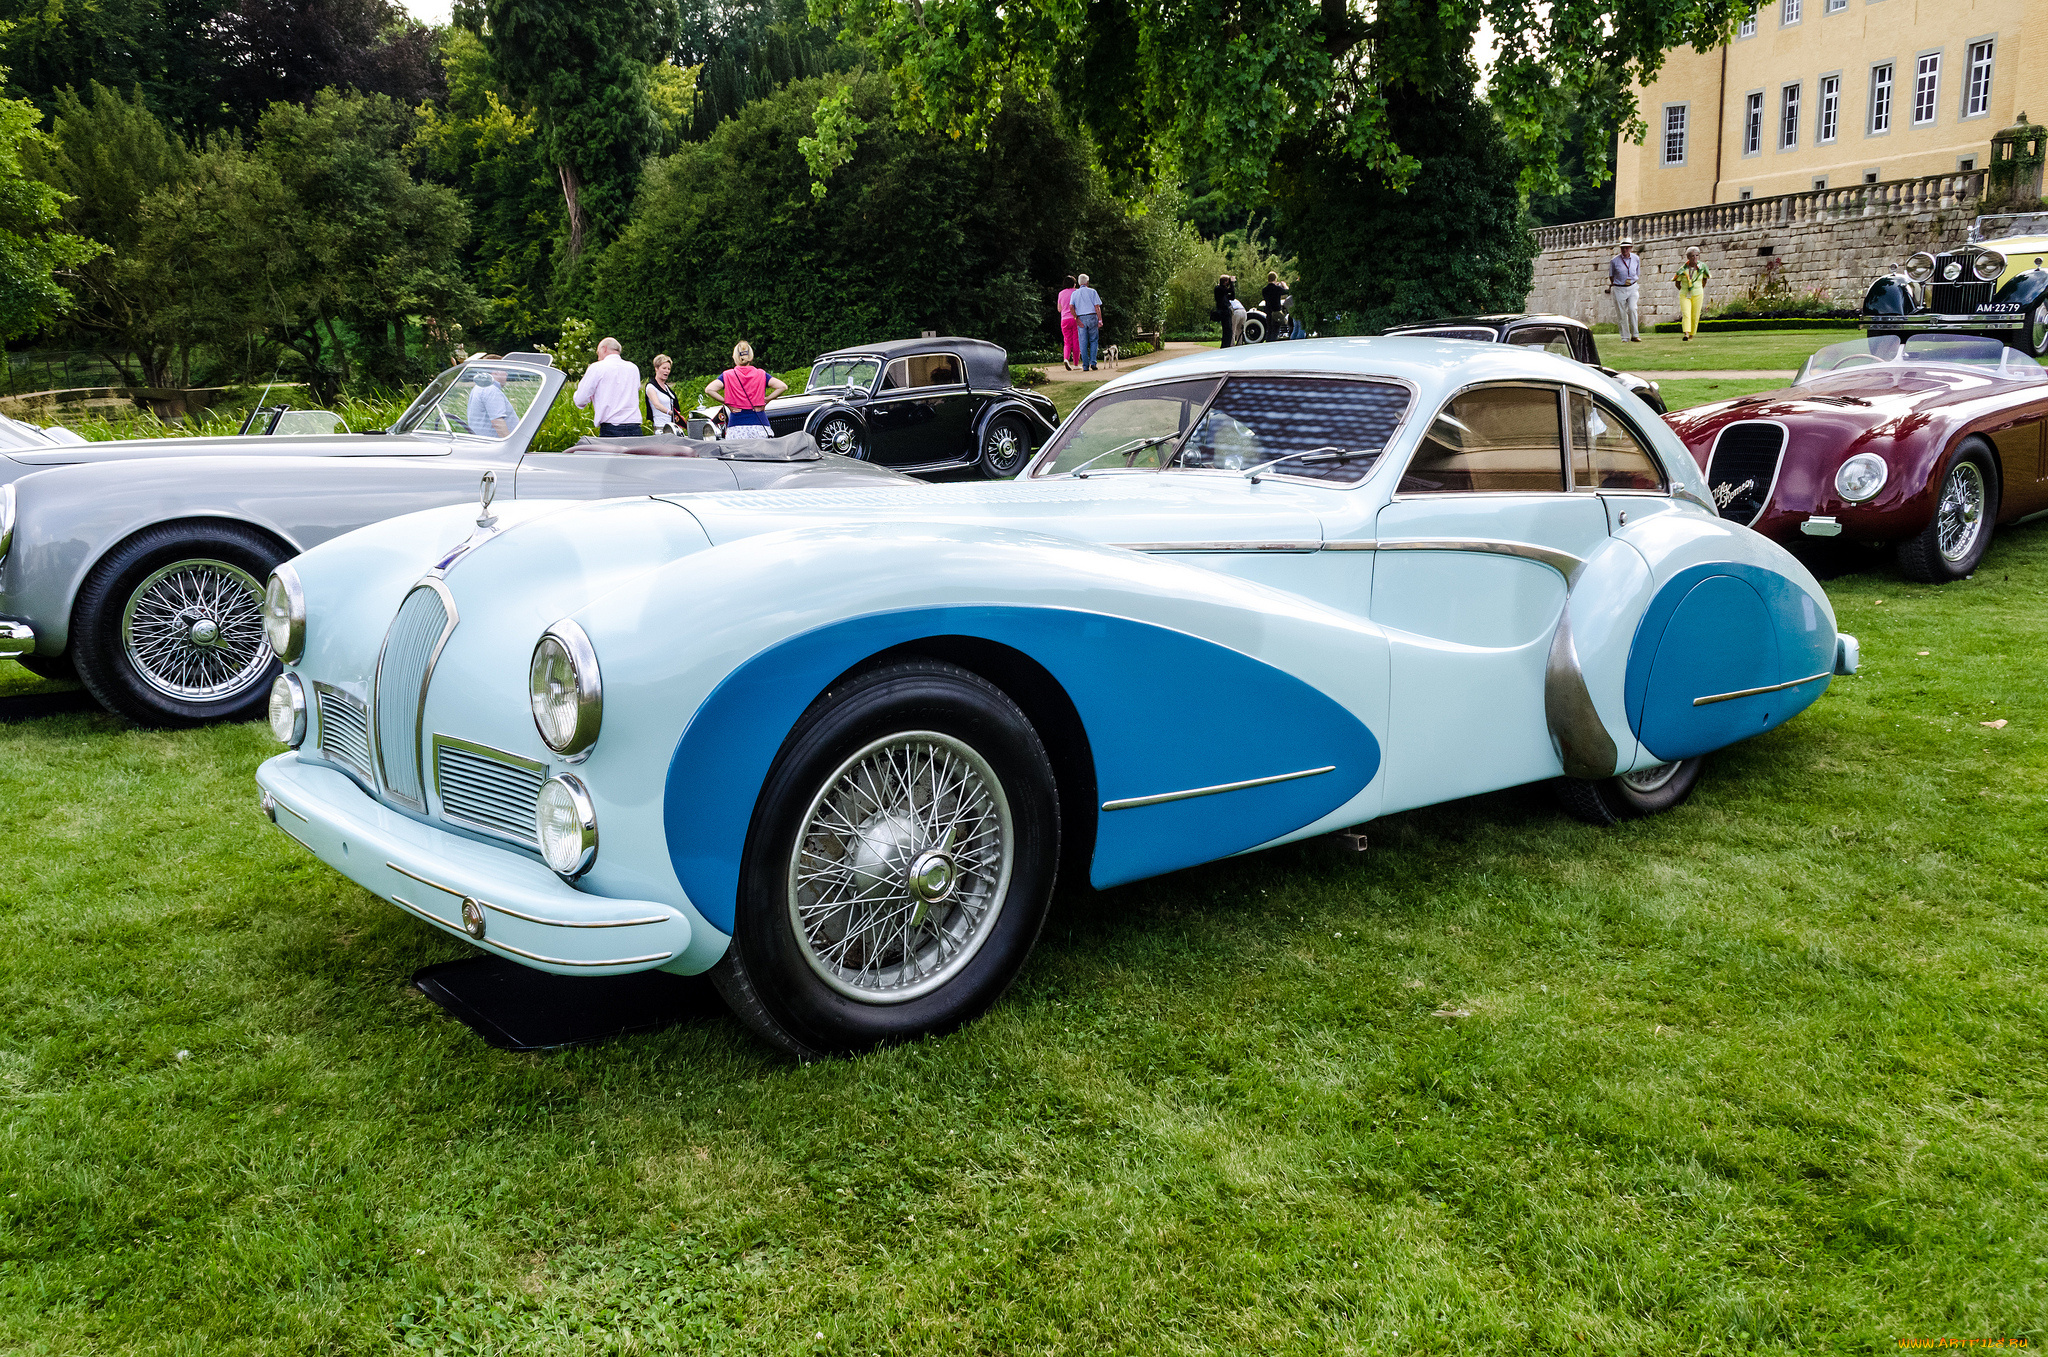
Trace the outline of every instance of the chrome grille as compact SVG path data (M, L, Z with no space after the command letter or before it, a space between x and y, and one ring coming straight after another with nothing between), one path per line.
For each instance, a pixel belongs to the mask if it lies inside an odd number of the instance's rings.
M318 725L318 747L323 757L350 768L366 780L370 775L369 737L367 715L362 705L350 696L338 690L316 683L315 696Z
M1709 460L1707 479L1722 517L1747 526L1757 520L1768 506L1786 442L1785 430L1777 424L1762 422L1739 422L1726 426L1718 437Z
M434 739L435 786L444 818L537 848L536 812L537 798L546 776L543 766L511 755L437 735Z
M419 725L427 678L440 646L454 623L441 592L430 585L419 585L408 594L389 629L379 661L376 684L376 743L383 785L389 795L418 809L425 809L420 764Z
M1934 282L1930 289L1930 309L1937 314L1974 314L1978 304L1992 301L1993 282L1959 281L1954 282Z

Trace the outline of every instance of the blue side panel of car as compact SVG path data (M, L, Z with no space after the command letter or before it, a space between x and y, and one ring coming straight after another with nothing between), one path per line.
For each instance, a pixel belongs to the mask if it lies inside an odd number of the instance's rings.
M1179 631L1085 611L1021 607L967 607L892 612L840 622L793 638L751 659L726 678L693 716L670 762L663 811L671 861L692 902L709 923L732 931L744 842L760 788L785 737L810 702L836 677L878 652L924 638L965 635L1007 645L1034 658L1062 684L1086 728L1096 771L1098 804L1328 769L1262 786L1099 813L1091 881L1109 886L1204 862L1257 846L1318 820L1354 797L1378 773L1380 742L1346 708L1289 674L1235 650Z
M1652 753L1665 760L1688 758L1731 744L1780 724L1812 703L1825 689L1832 673L1834 631L1808 594L1784 576L1741 563L1721 562L1692 566L1678 573L1660 589L1640 621L1631 646L1625 681L1625 703L1631 727ZM1730 699L1726 695L1755 689L1778 689Z

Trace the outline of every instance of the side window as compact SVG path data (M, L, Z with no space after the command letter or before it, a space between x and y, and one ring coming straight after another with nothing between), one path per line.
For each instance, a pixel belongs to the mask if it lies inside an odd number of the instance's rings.
M914 388L956 386L963 384L961 363L956 357L947 354L916 355L902 361L905 365L907 373L906 385Z
M1403 493L1502 492L1562 492L1565 488L1559 400L1556 388L1532 386L1479 387L1454 396L1434 417L1396 489Z
M1286 457L1274 466L1275 474L1341 483L1357 482L1371 470L1410 404L1409 390L1393 383L1336 379L1237 376L1229 379L1182 449L1177 464L1183 467L1243 470Z
M1568 358L1574 357L1569 340L1564 331L1554 327L1526 327L1512 332L1508 340L1510 344L1538 349Z
M1570 396L1572 455L1575 483L1580 488L1660 491L1666 488L1660 466L1618 413L1582 392L1573 391Z
M909 385L908 359L897 359L888 364L879 390L886 392L901 390Z

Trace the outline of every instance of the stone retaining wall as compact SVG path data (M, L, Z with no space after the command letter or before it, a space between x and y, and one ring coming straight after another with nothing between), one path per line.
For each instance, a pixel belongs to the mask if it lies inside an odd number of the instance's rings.
M1616 316L1606 291L1606 266L1624 229L1633 233L1643 260L1640 317L1643 326L1678 319L1678 303L1668 278L1683 264L1685 248L1698 244L1712 275L1706 304L1710 308L1752 285L1772 258L1783 261L1785 281L1795 295L1826 288L1836 306L1856 308L1871 280L1918 250L1937 250L1963 243L1974 224L1985 239L2014 234L2048 233L2048 213L1979 217L1968 200L1948 207L1932 196L1899 208L1874 207L1858 212L1822 209L1816 195L1790 195L1785 199L1760 200L1699 210L1542 229L1537 236L1545 248L1536 261L1534 283L1525 310L1569 315L1588 323L1615 322Z

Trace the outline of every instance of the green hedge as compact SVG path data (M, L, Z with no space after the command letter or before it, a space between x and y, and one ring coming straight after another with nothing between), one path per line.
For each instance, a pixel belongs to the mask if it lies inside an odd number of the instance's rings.
M1833 329L1861 329L1859 322L1854 319L1822 318L1743 318L1722 320L1704 320L1698 326L1699 333L1788 330ZM1652 333L1675 334L1682 332L1681 322L1668 322L1652 326ZM1607 330L1613 333L1614 327L1608 325Z

